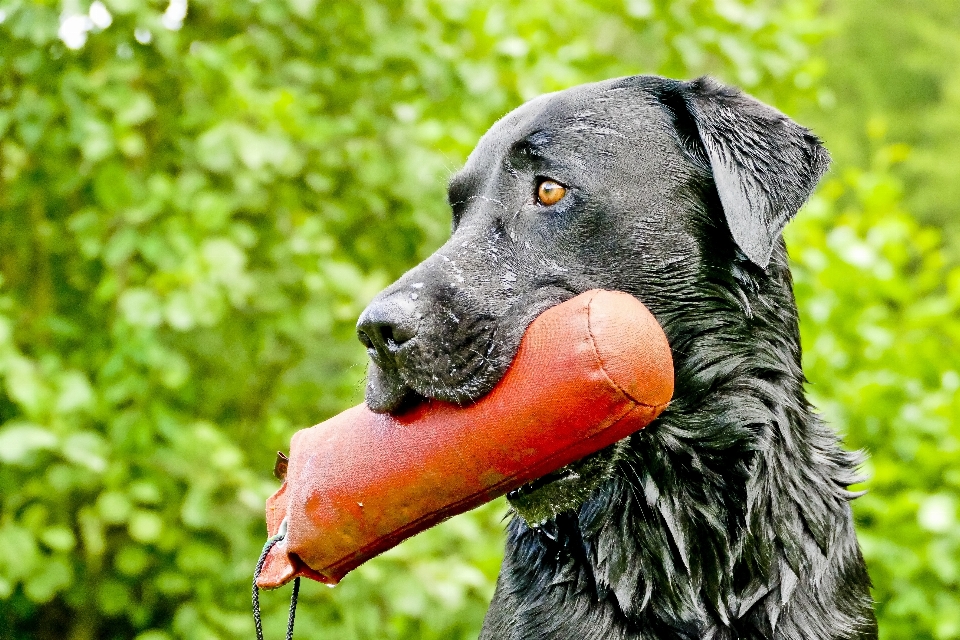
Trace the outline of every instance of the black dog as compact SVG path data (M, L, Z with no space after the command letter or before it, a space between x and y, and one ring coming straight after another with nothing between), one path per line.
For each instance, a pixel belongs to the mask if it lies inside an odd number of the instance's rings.
M454 233L442 248L379 295L361 317L357 329L371 357L366 398L373 410L392 412L425 397L466 404L487 392L505 373L528 323L543 310L593 287L630 292L646 304L664 327L675 357L676 391L672 405L647 430L510 496L515 511L497 589L481 635L493 639L860 639L877 637L867 572L854 532L847 487L856 481L857 456L844 451L804 398L796 308L781 229L796 213L828 166L829 157L816 137L775 110L706 78L687 83L643 75L587 85L536 99L502 118L482 139L449 188Z

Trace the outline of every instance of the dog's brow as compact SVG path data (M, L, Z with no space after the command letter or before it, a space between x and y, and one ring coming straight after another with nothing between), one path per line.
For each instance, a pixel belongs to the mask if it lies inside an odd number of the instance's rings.
M538 130L527 135L513 144L510 150L510 156L517 157L527 155L537 156L541 154L552 140L553 136L551 132L544 130Z

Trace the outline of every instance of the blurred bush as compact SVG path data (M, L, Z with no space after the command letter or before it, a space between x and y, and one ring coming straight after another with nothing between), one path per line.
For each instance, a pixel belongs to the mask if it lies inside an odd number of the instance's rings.
M53 4L6 0L0 11L0 638L194 639L252 637L248 582L264 536L263 501L277 485L270 475L275 450L286 448L291 434L361 399L365 355L353 336L353 321L374 293L442 242L448 228L444 183L488 125L522 100L584 81L653 70L680 78L710 72L788 110L823 99L818 82L826 67L813 48L825 32L816 0L631 0L622 2L366 2L172 0L168 6L124 0ZM956 460L956 306L960 280L939 259L936 233L912 223L885 168L838 174L792 231L809 369L817 399L853 445L870 447L876 478L856 508L876 583L885 637L958 638L956 586L951 461ZM475 638L501 555L503 504L498 502L421 535L352 574L335 591L305 584L298 627L321 638ZM287 597L265 594L266 625L282 629Z
M834 157L843 164L862 166L870 163L871 139L885 133L890 139L911 144L911 153L895 169L895 174L905 182L904 203L917 219L944 227L944 241L954 259L960 258L960 153L956 152L960 132L960 13L956 0L845 0L829 4L829 17L832 35L818 49L821 56L832 61L820 83L830 109L806 110L805 117L829 140Z

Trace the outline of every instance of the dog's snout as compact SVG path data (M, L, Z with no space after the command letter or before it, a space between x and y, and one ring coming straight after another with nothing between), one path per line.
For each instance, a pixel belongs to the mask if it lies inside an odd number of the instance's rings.
M369 349L373 349L380 354L393 353L416 336L417 328L417 322L410 306L387 299L371 303L359 318L357 326L358 337L362 344Z

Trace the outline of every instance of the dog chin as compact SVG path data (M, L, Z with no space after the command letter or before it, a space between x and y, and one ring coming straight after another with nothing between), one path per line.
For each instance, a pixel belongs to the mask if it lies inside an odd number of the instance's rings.
M376 413L402 413L419 404L431 400L435 400L461 406L474 402L488 393L502 376L503 372L488 369L485 376L474 376L465 384L427 384L414 379L405 379L398 374L385 371L371 362L368 372L365 400L369 409Z
M368 369L365 397L365 401L369 409L376 413L395 413L416 403L411 389L407 387L396 373L389 374L372 362Z

